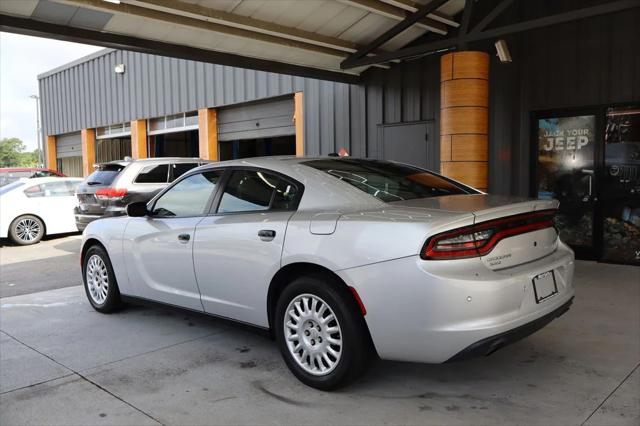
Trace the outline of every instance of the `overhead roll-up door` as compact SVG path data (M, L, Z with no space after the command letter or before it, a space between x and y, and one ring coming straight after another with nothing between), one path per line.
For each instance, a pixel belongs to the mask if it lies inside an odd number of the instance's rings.
M60 135L56 136L56 154L57 158L64 158L82 156L81 139L81 135L78 131L78 133L72 133Z
M282 136L295 135L295 128L293 120L294 108L294 99L290 98L258 103L254 103L224 108L218 110L218 141L224 141L277 137Z

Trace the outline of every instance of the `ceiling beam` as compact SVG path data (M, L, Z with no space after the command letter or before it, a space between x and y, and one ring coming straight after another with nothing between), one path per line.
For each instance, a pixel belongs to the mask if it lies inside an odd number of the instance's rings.
M354 84L359 83L359 76L355 75L274 61L221 52L175 44L156 41L134 37L44 22L31 19L0 14L0 31L94 45L116 49L121 49L155 55L171 57L269 72Z
M361 9L366 10L377 15L384 16L398 21L402 21L406 19L408 15L407 11L390 5L377 0L339 0L341 3ZM446 35L448 31L446 25L429 18L424 17L416 22L416 26L441 35Z
M413 13L422 5L415 1L411 0L379 0L388 4ZM452 27L456 28L460 25L455 19L450 16L440 12L435 11L428 14L427 17L444 24Z
M503 0L493 8L472 30L473 34L479 32L485 29L487 25L494 21L496 17L500 15L506 8L512 4L514 0Z
M416 23L430 12L438 8L448 0L431 0L430 2L424 5L414 13L379 36L374 40L351 55L341 63L341 68L349 68L349 64L356 60L362 58L407 29Z
M343 61L340 68L347 69L362 66L425 55L440 51L453 49L461 44L494 38L559 24L640 7L640 0L615 0L607 3L531 20L526 21L478 32L472 32L460 37L454 37L405 48L396 51L369 57L363 57L347 62Z

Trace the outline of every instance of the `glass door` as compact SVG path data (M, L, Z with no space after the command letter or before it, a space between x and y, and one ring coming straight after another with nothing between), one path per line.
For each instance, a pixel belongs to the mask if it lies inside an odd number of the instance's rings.
M592 258L596 257L597 239L597 228L595 218L597 197L596 192L597 119L597 112L567 115L557 114L540 115L535 118L536 157L536 177L533 190L535 196L541 199L556 199L560 201L559 213L556 218L556 226L562 240L573 247L577 255L583 258Z
M600 184L601 188L602 232L602 259L611 262L633 264L640 265L640 105L626 107L612 107L607 109L604 136L604 167Z

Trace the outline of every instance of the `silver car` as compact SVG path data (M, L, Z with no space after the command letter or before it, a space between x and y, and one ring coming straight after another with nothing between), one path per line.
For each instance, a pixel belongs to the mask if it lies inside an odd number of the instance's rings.
M100 312L113 312L126 299L145 299L218 316L269 330L275 337L288 367L303 383L326 390L342 386L362 374L374 356L390 360L443 363L491 353L506 344L529 335L566 311L573 300L574 253L559 238L553 223L558 201L523 199L489 195L426 170L387 161L329 157L310 158L268 157L210 164L189 171L147 203L128 204L126 216L91 222L84 232L81 263L86 292L91 305Z

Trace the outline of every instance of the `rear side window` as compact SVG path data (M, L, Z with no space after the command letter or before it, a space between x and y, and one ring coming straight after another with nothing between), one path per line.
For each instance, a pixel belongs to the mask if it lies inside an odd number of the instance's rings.
M161 164L159 165L153 165L143 168L136 178L134 182L137 183L168 183L168 176L169 164Z
M382 201L389 202L449 195L466 194L471 192L463 187L442 177L424 170L405 165L383 161L350 159L324 159L307 161L302 164L326 173Z
M176 163L171 165L171 174L168 181L172 182L179 177L190 170L200 165L198 163Z
M86 183L89 185L110 185L115 179L118 175L125 167L124 165L116 164L104 164L98 166L96 170L86 178Z
M77 185L78 187L78 182L60 181L62 182L49 182L38 185L32 186L24 190L25 195L30 198L37 197L51 197L70 196L74 196Z
M297 193L297 189L293 185L274 175L259 171L240 170L233 171L231 177L226 185L218 210L219 213L226 213L256 211L261 211L271 209L289 209L293 208Z

